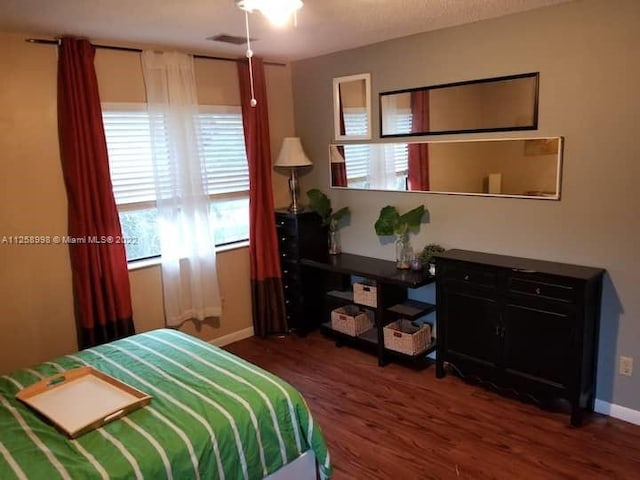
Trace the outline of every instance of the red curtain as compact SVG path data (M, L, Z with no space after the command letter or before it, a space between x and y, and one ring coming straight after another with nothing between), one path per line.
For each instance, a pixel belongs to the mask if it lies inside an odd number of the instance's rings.
M347 180L346 163L342 162L331 162L331 185L338 187L347 187ZM340 124L339 126L341 135L345 135L345 128L344 115L341 97L340 86L339 84L338 89L339 117ZM343 160L345 158L343 145L336 147Z
M263 60L254 56L252 60L255 97L258 104L254 107L250 107L251 93L251 86L247 59L238 62L238 71L245 142L249 167L250 189L250 258L254 334L264 336L274 333L285 333L287 329L283 289L275 224L274 207L272 193L271 160L266 87Z
M347 187L346 165L344 161L345 157L344 146L336 146L338 153L342 158L342 162L331 162L331 186L338 187Z
M129 280L126 257L119 219L112 190L98 88L93 62L95 53L93 46L87 40L66 38L60 43L58 68L58 119L62 166L68 201L68 235L78 243L69 243L69 249L72 272L79 348L85 348L134 334Z
M410 143L408 149L408 190L429 190L429 155L427 143ZM429 129L429 94L428 90L419 90L411 93L412 132L427 132Z

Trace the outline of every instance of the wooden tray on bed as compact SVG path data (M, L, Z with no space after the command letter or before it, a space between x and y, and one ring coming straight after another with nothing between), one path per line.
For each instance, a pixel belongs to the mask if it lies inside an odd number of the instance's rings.
M151 399L150 396L110 376L91 367L80 367L44 379L19 391L15 397L42 415L61 431L71 438L75 438L91 430L98 428L131 412L149 403Z

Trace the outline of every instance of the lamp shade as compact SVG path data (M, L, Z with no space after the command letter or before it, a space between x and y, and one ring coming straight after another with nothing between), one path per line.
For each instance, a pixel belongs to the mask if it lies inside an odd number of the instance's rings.
M276 167L300 167L313 165L312 163L306 155L301 144L300 138L296 137L285 137L283 141L279 155L274 165Z

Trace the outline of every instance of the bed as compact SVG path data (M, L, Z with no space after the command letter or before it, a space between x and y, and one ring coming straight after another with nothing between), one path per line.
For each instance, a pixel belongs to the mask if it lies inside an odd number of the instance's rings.
M82 479L237 479L250 480L267 478L271 480L314 478L328 478L331 474L329 454L322 434L300 393L281 379L219 348L174 330L160 329L85 350L0 377L0 476L3 480L47 478ZM18 391L47 377L81 366L90 366L152 396L151 404L75 439L69 439L14 397Z

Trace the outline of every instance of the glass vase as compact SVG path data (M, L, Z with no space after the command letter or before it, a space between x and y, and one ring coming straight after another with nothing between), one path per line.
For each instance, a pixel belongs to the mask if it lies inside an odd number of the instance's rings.
M338 229L336 223L332 221L329 226L328 239L328 253L332 255L336 255L340 253L340 246Z
M395 245L396 247L396 265L398 269L408 269L411 267L411 263L413 256L413 250L410 244L409 238L409 234L402 234L397 237Z

